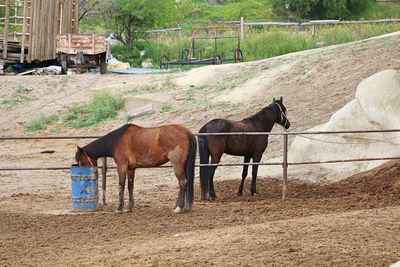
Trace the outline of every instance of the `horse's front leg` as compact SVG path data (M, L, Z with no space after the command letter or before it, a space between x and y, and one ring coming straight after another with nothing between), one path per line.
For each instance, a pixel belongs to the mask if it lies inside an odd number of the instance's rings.
M252 168L252 173L251 190L251 194L254 195L252 196L257 195L256 185L256 181L258 170L258 165L253 165ZM262 154L258 154L254 156L253 157L253 163L259 163L261 160Z
M127 207L127 211L131 212L134 205L133 191L134 187L134 183L135 169L129 169L129 167L127 172L128 176L128 184L129 198L129 202Z
M122 165L118 166L117 165L117 170L119 178L119 199L118 212L122 213L123 208L124 204L124 191L126 178L127 170L127 165Z
M240 196L242 195L243 191L243 189L244 183L248 173L248 166L250 165L243 165L242 178L241 182L238 189L237 195ZM244 159L244 163L249 163L251 158L252 157L245 156Z

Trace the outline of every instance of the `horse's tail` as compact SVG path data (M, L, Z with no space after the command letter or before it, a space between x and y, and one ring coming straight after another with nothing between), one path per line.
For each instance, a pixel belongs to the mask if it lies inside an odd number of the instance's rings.
M186 202L189 208L191 208L193 204L194 188L195 163L196 154L197 150L197 146L195 137L193 135L189 134L188 136L189 140L189 152L185 166L185 174L187 181L186 198Z
M200 164L208 164L209 162L209 151L208 147L207 136L201 135L198 138L199 153L200 159ZM204 199L205 198L208 191L208 171L209 167L207 166L203 166L201 167L200 168L200 182L202 194L202 199Z

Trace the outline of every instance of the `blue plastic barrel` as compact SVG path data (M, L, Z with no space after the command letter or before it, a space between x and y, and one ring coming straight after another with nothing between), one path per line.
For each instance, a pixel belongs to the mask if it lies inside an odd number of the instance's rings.
M98 192L98 172L97 167L91 167L71 166L71 181L72 209L75 210L92 210L98 207L98 199L99 201Z

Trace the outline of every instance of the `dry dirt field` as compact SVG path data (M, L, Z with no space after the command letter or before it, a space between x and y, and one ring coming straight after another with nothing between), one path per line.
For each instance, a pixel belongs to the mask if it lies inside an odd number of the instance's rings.
M193 211L173 215L172 210L177 196L177 183L170 169L141 169L137 171L135 183L135 206L132 213L117 214L117 185L116 172L112 170L108 172L107 204L92 212L71 212L70 171L0 171L0 266L191 266L195 265L238 266L388 266L400 259L400 161L392 161L373 170L353 176L334 184L310 184L289 176L288 199L281 200L281 182L273 177L259 176L257 182L258 196L250 197L248 180L242 197L235 196L241 171L237 168L218 167L215 179L217 201L200 201L198 179L195 180L195 204ZM252 114L270 103L273 97L283 96L293 131L304 130L327 121L335 111L354 98L357 85L364 79L381 70L400 67L400 34L394 34L377 39L317 49L260 61L204 67L185 73L142 75L111 75L33 76L0 76L0 100L21 99L21 94L30 98L29 102L0 105L0 136L13 136L28 135L23 126L39 115L64 114L73 103L88 101L95 91L107 90L124 94L127 108L132 108L148 103L155 103L155 112L129 121L145 126L179 122L195 132L205 123L214 118L225 118L237 120ZM72 164L76 145L84 145L91 140L68 140L0 141L0 167L27 167L68 166ZM102 135L126 123L125 111L120 114L120 120L107 122L97 127L77 130L64 127L56 129L52 126L34 135ZM262 160L280 156L282 147L280 137L272 137ZM242 158L224 157L222 162L241 162ZM45 150L55 150L53 154L39 153ZM273 131L282 131L278 126Z

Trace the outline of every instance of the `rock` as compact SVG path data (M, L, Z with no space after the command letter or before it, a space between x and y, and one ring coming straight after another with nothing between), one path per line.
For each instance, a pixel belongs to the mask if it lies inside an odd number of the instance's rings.
M309 131L344 131L400 129L400 73L396 70L385 70L369 77L361 82L357 88L355 99L333 114L328 122L308 130ZM322 161L352 159L391 157L398 157L400 149L400 133L394 132L392 133L364 133L342 134L302 135L296 136L292 143L288 153L288 162ZM288 174L299 179L313 181L313 180L334 182L343 179L360 172L369 170L382 164L386 161L369 161L308 165L292 165L288 170Z
M154 110L154 105L152 104L149 104L142 106L138 108L131 110L128 111L128 118L131 119L145 114L149 113Z

